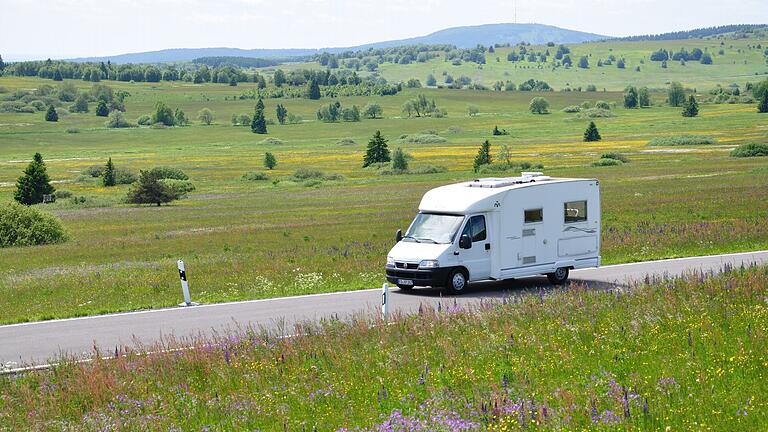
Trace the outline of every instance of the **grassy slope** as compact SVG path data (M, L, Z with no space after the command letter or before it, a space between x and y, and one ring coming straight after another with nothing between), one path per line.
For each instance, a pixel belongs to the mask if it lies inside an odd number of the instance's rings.
M285 107L309 120L301 125L270 126L270 136L284 140L284 145L260 144L261 138L245 128L228 126L231 114L252 112L254 100L232 100L248 86L108 83L130 92L127 117L134 119L150 110L157 99L182 108L193 117L204 106L216 112L217 125L167 129L106 130L101 119L92 113L65 115L56 125L42 121L42 114L0 114L0 200L11 200L14 182L33 152L42 151L58 187L89 198L86 207L65 201L46 207L61 217L74 239L63 245L0 250L0 322L5 322L173 305L179 297L174 260L187 260L194 298L206 302L255 298L369 287L382 281L381 266L395 228L407 226L423 193L435 185L472 178L471 162L481 140L491 138L495 153L501 143L511 145L514 160L543 163L549 175L599 177L603 186L604 222L603 262L610 263L768 247L768 229L763 222L768 209L768 173L764 159L732 159L727 153L736 143L766 141L765 119L755 112L754 105L703 105L700 118L683 119L677 108L661 107L632 111L617 109L618 117L597 120L604 142L586 144L579 141L587 122L558 110L565 106L601 99L621 104L621 93L547 93L554 113L539 117L526 112L531 93L422 90L450 112L444 119L402 119L399 106L418 92L410 90L393 97L340 99L346 105L377 101L384 107L385 119L327 125L313 120L316 109L329 101L284 100ZM128 187L105 189L90 181L76 181L84 167L102 163L110 155L120 167L136 170L162 164L177 166L189 173L198 189L189 199L164 208L131 207L118 204ZM447 165L449 172L435 175L382 177L360 167L366 141L377 129L415 156L414 165ZM684 133L710 134L720 139L720 145L669 149L645 146L649 138ZM345 174L346 180L311 189L285 179L300 166ZM260 168L264 151L274 151L280 163L270 175L282 182L244 182L242 173ZM399 144L398 135L434 129L448 139L447 143L423 145ZM591 168L587 164L609 149L627 153L633 162L623 167ZM0 86L11 90L53 83L44 79L3 77ZM512 132L509 137L488 137L495 124ZM479 106L481 114L471 118L465 114L468 103ZM336 142L345 136L358 140L356 145L342 146ZM271 117L277 100L267 100L267 111ZM80 134L65 133L71 127L79 128ZM456 126L461 132L450 134L445 131Z
M550 50L551 56L546 64L506 61L510 48L498 48L494 54L486 54L486 65L470 63L454 66L440 57L425 63L415 63L408 65L385 63L379 67L379 74L390 82L406 81L411 78L417 78L424 84L429 73L434 74L439 84L443 84L443 71L457 78L462 75L469 77L475 82L490 86L497 81L511 81L517 84L531 78L545 81L556 89L583 87L593 84L602 90L616 91L623 90L627 85L646 86L652 89L663 89L670 81L680 81L688 87L702 90L711 88L718 84L725 85L736 83L743 86L746 82L759 80L755 74L764 75L768 70L763 53L768 41L751 39L725 40L722 46L719 39L703 40L697 39L680 41L624 42L595 42L568 45L571 50L570 56L573 61L573 68L554 68L552 64L557 47L533 46L529 49L535 52ZM685 48L690 52L694 47L709 52L713 57L714 65L704 65L692 60L683 66L677 61L668 61L668 69L661 69L661 62L650 62L649 57L651 52L662 48L673 52ZM615 62L609 66L597 67L598 59L606 60L610 54L626 60L626 69L618 69ZM286 70L298 68L319 68L319 63L297 63L280 67ZM589 70L576 67L580 56L587 56L590 64ZM641 72L635 72L635 66L640 66ZM760 49L753 47L758 44L762 45ZM720 48L725 52L719 55ZM264 68L269 71L276 68Z
M427 310L420 316L398 317L389 325L359 319L348 325L333 321L295 328L301 336L282 340L252 332L220 336L217 340L195 341L197 349L145 356L124 353L117 359L84 364L64 364L52 370L0 378L0 430L199 430L332 431L343 427L369 430L445 431L538 429L543 430L764 430L768 425L767 345L768 313L764 300L768 292L768 268L732 272L709 280L700 275L619 292L590 290L579 286L541 296L530 295L465 311L446 303L441 312ZM177 348L185 345L172 343L139 349Z

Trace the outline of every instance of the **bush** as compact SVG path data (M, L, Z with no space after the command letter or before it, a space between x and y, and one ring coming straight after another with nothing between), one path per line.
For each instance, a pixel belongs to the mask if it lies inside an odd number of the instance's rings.
M611 108L610 104L608 102L602 101L598 101L596 102L595 103L595 108L607 110L610 110Z
M108 119L105 123L106 128L128 128L134 126L126 120L124 115L121 111L115 110L110 113Z
M60 221L54 216L34 208L15 203L8 203L0 206L0 248L16 246L27 246L62 243L67 240L68 236Z
M299 180L316 179L320 179L324 178L325 174L321 171L316 169L308 168L299 168L292 175L294 179Z
M115 173L115 184L131 184L137 181L139 177L135 173L119 168L115 168L114 175Z
M435 134L412 134L410 135L405 135L401 136L400 140L404 143L421 144L442 143L448 140Z
M84 170L82 172L87 175L94 178L101 177L103 173L104 167L103 165L94 165L88 167Z
M625 163L629 162L628 158L624 155L620 153L614 152L609 152L601 155L601 159L611 159L618 160L624 163Z
M534 169L542 169L544 168L543 164L536 164L525 161L515 162L510 163L504 162L500 162L483 165L477 172L481 174L485 174L502 173L508 171L520 171Z
M549 113L548 108L549 110L549 102L545 98L541 97L534 97L530 102L529 109L532 113L537 114L545 114Z
M143 126L151 126L152 124L152 120L150 115L146 114L141 116L137 119L137 124Z
M284 143L283 141L277 138L272 137L268 137L258 143L258 144L265 145L280 145Z
M679 135L675 136L659 137L651 139L648 143L649 146L673 146L696 145L711 145L719 143L713 137L701 135Z
M447 172L448 171L445 166L429 165L425 165L423 166L417 167L409 171L410 174L431 174Z
M461 127L457 126L450 126L446 129L445 133L448 134L458 134L464 131L463 130Z
M562 109L562 112L571 113L577 113L581 111L581 107L579 106L574 105L572 106L568 106Z
M614 166L623 165L623 162L620 160L609 158L602 158L598 160L591 163L591 166L595 167L608 166Z
M303 186L308 187L314 187L319 186L322 184L322 180L320 179L311 179L303 182Z
M604 109L600 108L592 108L581 111L576 117L580 119L604 118L616 117L616 114L609 110Z
M55 192L55 195L56 199L63 199L71 197L73 193L68 190L60 189Z
M159 166L149 170L149 174L158 180L163 179L185 180L189 180L189 178L181 169L165 166Z
M167 178L163 179L160 179L160 183L161 183L171 191L176 196L180 199L186 197L186 194L195 190L195 187L190 181Z
M342 138L337 141L338 146L339 145L354 145L358 143L352 138Z
M253 172L248 172L243 175L243 179L247 180L248 181L258 181L269 180L269 176L265 172L259 171L251 171Z
M80 129L72 127L66 129L66 133L74 134L76 133L80 133Z
M768 156L768 144L762 143L751 143L747 144L743 144L738 147L731 152L731 156L736 157L759 157Z

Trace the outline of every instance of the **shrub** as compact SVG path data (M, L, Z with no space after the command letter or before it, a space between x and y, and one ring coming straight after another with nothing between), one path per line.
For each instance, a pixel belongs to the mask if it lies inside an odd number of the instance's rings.
M71 197L73 193L72 192L68 190L60 189L55 192L55 195L56 199L63 199Z
M132 184L138 180L138 176L134 173L120 168L116 168L114 172L115 180L115 184Z
M189 178L181 169L165 166L159 166L152 169L148 171L149 174L158 180L163 179L189 180Z
M287 117L287 122L290 124L295 124L302 123L303 121L303 117L299 115L296 115L292 113L289 113Z
M321 171L317 169L307 168L299 168L293 173L292 177L297 180L320 179L324 178L325 174Z
M581 111L581 107L579 106L574 105L572 106L568 106L562 109L562 112L571 113L577 113Z
M425 165L409 170L409 174L430 174L447 172L448 171L445 166L431 165Z
M711 145L719 143L713 137L701 135L679 135L675 136L659 137L651 139L648 143L649 146L673 146L696 145Z
M322 180L320 179L311 179L303 182L303 186L308 187L314 187L319 186L322 184Z
M462 132L463 130L461 127L457 126L450 126L446 129L445 133L448 134L458 134Z
M609 110L611 109L611 105L607 102L603 101L598 101L596 102L595 103L595 108L607 110Z
M280 145L284 143L283 141L277 138L272 137L268 137L259 142L258 144L267 145Z
M337 141L338 146L339 145L354 145L358 143L352 138L342 138Z
M549 113L548 108L549 110L549 102L545 98L541 97L534 97L530 102L529 109L532 113L537 114L545 114Z
M608 166L614 166L623 165L623 162L620 160L609 158L602 158L598 160L591 163L591 166L595 167Z
M190 182L191 181L166 178L164 179L159 179L160 183L170 190L177 198L175 199L181 199L186 197L186 194L195 190L195 186Z
M762 143L751 143L747 144L743 144L738 147L731 152L731 156L738 157L757 157L768 156L768 144Z
M421 144L442 143L447 141L447 139L434 134L413 134L409 135L405 135L401 136L400 141L404 143Z
M150 115L146 114L144 114L137 119L137 124L143 126L151 126L152 124L152 120Z
M251 171L253 172L248 172L243 175L243 179L247 180L248 181L258 181L269 180L269 177L267 173L260 171Z
M34 208L15 203L7 203L0 206L0 248L16 246L27 246L62 243L67 240L68 236L60 221L54 216Z
M72 127L66 129L66 133L74 134L76 133L80 133L80 129Z
M601 159L613 159L618 160L624 163L625 163L629 162L628 158L624 155L620 153L616 152L609 152L601 155Z
M600 108L592 108L581 111L576 117L576 118L582 119L601 118L605 118L616 117L616 114L612 111Z
M105 123L106 128L128 128L133 126L126 120L124 115L121 111L115 110L110 113L108 119Z

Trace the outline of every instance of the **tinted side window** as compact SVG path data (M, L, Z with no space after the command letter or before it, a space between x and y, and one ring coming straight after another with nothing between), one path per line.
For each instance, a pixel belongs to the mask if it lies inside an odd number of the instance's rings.
M564 203L564 222L566 223L583 222L587 220L587 201L585 200L583 201L578 201L568 202Z
M524 223L534 223L543 221L543 209L539 208L539 209L524 210Z
M474 216L470 218L463 231L461 235L469 235L473 242L483 241L487 239L486 231L485 216Z

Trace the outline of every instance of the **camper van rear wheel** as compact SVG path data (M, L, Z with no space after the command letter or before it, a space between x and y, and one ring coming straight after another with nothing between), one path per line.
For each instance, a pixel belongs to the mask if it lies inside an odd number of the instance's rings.
M565 283L568 278L569 274L569 269L566 267L561 267L556 269L554 273L547 273L547 277L551 284L561 284Z
M459 269L454 269L450 274L447 283L447 288L450 293L455 294L460 294L465 291L468 284L467 281L467 275L463 270Z

